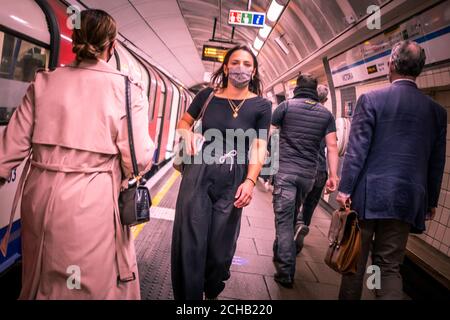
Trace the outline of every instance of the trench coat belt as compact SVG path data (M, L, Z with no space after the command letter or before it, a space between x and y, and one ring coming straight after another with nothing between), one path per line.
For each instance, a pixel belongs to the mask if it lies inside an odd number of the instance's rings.
M130 232L121 223L118 205L117 184L113 174L113 166L118 159L114 159L111 164L112 165L97 167L74 167L65 165L53 164L45 164L31 160L31 156L29 156L26 163L18 185L11 210L9 226L5 235L2 240L0 247L2 254L6 257L8 243L17 205L22 196L25 178L27 176L30 165L44 170L68 173L83 173L87 174L92 173L107 173L111 175L112 179L114 209L115 233L116 255L120 281L128 281L136 279L128 260L125 248L124 233Z

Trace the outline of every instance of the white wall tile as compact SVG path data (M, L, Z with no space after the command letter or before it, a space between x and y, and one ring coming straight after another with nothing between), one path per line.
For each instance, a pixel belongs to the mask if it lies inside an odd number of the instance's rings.
M429 244L431 245L433 241L433 237L432 239L431 237L427 235L425 241Z
M444 173L442 183L441 185L442 189L448 190L448 181L449 175L448 173Z
M435 74L430 75L427 77L429 77L428 79L430 87L436 87L438 86L435 80L436 78Z
M438 219L436 216L436 221L439 221L442 225L447 226L448 226L448 220L450 215L450 211L448 209L444 209L442 212L441 216Z
M449 247L443 244L441 244L439 248L439 252L440 251L445 254L447 254Z
M433 238L434 238L435 233L436 235L437 225L438 225L435 221L431 221L431 222L428 227L426 233L429 236Z
M450 71L448 70L446 71L444 71L441 76L442 78L442 82L443 80L444 85L446 85L450 84Z
M439 197L438 204L444 206L446 194L447 194L447 191L441 189L441 191ZM447 168L447 165L446 166Z
M445 232L447 228L443 225L439 223L435 234L434 239L440 242L442 242L444 235Z
M450 246L450 228L447 227L445 232L444 237L442 241L444 245Z
M439 241L435 240L433 240L432 245L433 247L439 250L440 245L441 243Z
M434 220L439 221L440 221L440 219L442 215L443 211L443 207L442 206L438 206L438 209L437 207L436 212Z
M438 223L434 221L430 221L432 222L430 223L428 231L426 232L428 236L432 237L433 239L434 237L434 236L437 230L438 224Z
M439 72L437 72L433 74L434 83L436 87L438 87L442 86L442 80L441 73Z
M445 196L445 202L444 207L449 208L450 208L450 192L445 192L444 190Z

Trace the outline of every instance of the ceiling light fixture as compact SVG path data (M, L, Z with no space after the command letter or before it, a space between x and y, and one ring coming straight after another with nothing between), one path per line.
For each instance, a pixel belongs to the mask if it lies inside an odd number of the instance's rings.
M263 41L258 37L256 37L253 44L253 48L254 48L259 51L262 47L264 43L264 41Z
M272 0L272 2L269 8L267 13L267 17L269 20L270 21L275 22L279 17L284 8L284 6L277 3L276 0Z
M273 28L266 24L265 23L263 28L259 30L259 36L264 39L266 39L270 33L272 29Z

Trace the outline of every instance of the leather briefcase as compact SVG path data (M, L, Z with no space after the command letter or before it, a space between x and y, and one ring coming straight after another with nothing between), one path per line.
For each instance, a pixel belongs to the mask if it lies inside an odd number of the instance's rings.
M361 235L356 211L350 209L349 205L344 208L341 208L333 212L328 237L330 243L325 258L325 263L334 270L342 274L351 274L356 273L356 269L361 249Z

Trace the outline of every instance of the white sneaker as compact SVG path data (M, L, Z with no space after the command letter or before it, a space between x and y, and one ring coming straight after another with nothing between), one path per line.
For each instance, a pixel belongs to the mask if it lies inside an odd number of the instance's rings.
M304 240L305 236L309 233L309 227L304 224L297 224L296 227L294 236L294 240L296 243L296 251L298 255L300 253L302 249L304 244Z

